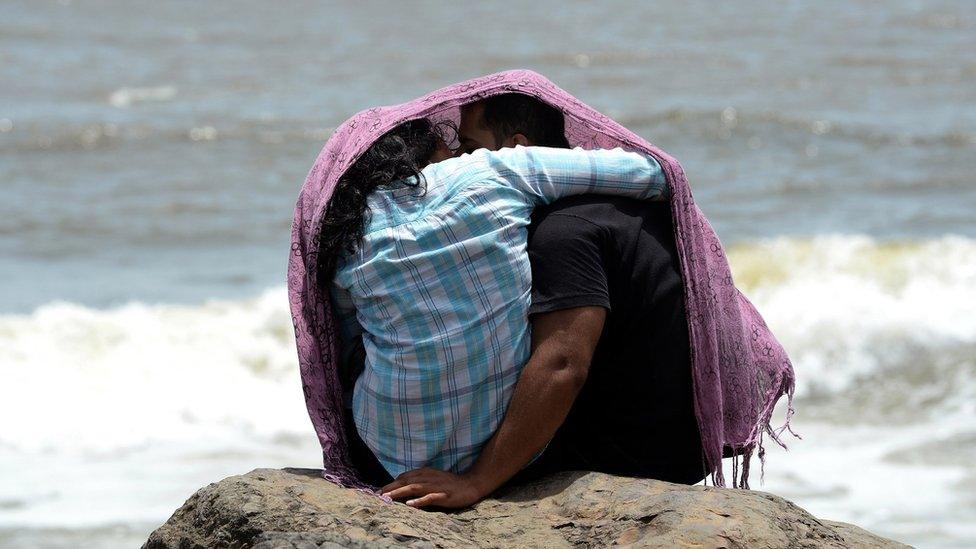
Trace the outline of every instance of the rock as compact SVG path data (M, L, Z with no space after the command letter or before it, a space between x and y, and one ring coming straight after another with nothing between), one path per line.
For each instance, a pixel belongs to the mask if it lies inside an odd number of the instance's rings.
M848 524L819 520L787 500L762 492L681 485L595 473L569 472L556 474L523 486L508 487L465 511L443 512L418 510L399 503L390 504L367 494L341 488L321 478L318 469L258 469L244 475L234 476L200 489L164 524L151 534L143 548L254 547L264 549L360 548L543 547L598 546L663 547L686 546L739 548L822 547L907 547Z

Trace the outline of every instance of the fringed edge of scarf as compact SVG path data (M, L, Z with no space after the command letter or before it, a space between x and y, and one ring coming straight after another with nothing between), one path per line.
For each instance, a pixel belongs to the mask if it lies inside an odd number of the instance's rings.
M342 488L348 489L378 498L387 503L393 503L393 499L382 494L381 487L374 486L361 480L356 470L352 468L344 466L329 466L326 459L326 466L321 472L321 477L330 482Z
M795 392L795 377L790 369L781 373L777 380L765 395L763 408L749 438L744 444L731 446L732 454L732 488L737 489L749 489L750 460L755 450L760 462L760 483L764 481L765 458L764 435L768 435L776 443L785 450L789 449L782 439L783 432L787 431L796 438L802 440L802 436L794 431L791 424L795 411L793 404ZM783 395L787 395L787 408L784 423L775 430L771 424L772 415L779 400ZM714 486L725 487L725 479L721 459L717 467L711 471L710 477Z

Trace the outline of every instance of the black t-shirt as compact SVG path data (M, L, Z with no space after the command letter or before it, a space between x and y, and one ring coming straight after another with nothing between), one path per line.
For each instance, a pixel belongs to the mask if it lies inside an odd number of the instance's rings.
M627 452L653 452L666 462L686 460L701 448L693 408L688 331L680 271L668 203L588 195L564 199L534 212L530 230L529 249L533 281L531 314L584 306L603 306L609 311L592 363L587 381L565 423L582 439L634 440ZM675 455L648 446L662 447L669 444L682 445L688 450Z

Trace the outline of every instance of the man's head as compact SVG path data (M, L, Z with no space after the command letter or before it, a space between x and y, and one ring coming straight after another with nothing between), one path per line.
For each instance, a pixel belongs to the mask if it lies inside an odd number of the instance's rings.
M565 136L564 116L561 111L533 97L517 93L509 93L491 97L462 107L459 137L463 151L470 152L479 148L487 148L491 150L518 145L529 146L533 145L566 148L570 148Z

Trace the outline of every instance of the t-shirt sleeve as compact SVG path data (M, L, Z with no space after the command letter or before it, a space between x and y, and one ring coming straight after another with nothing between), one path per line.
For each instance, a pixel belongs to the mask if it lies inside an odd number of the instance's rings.
M609 291L603 255L606 230L590 221L574 215L552 213L537 221L528 248L532 272L532 301L529 314L534 314L586 306L601 306L610 309Z

